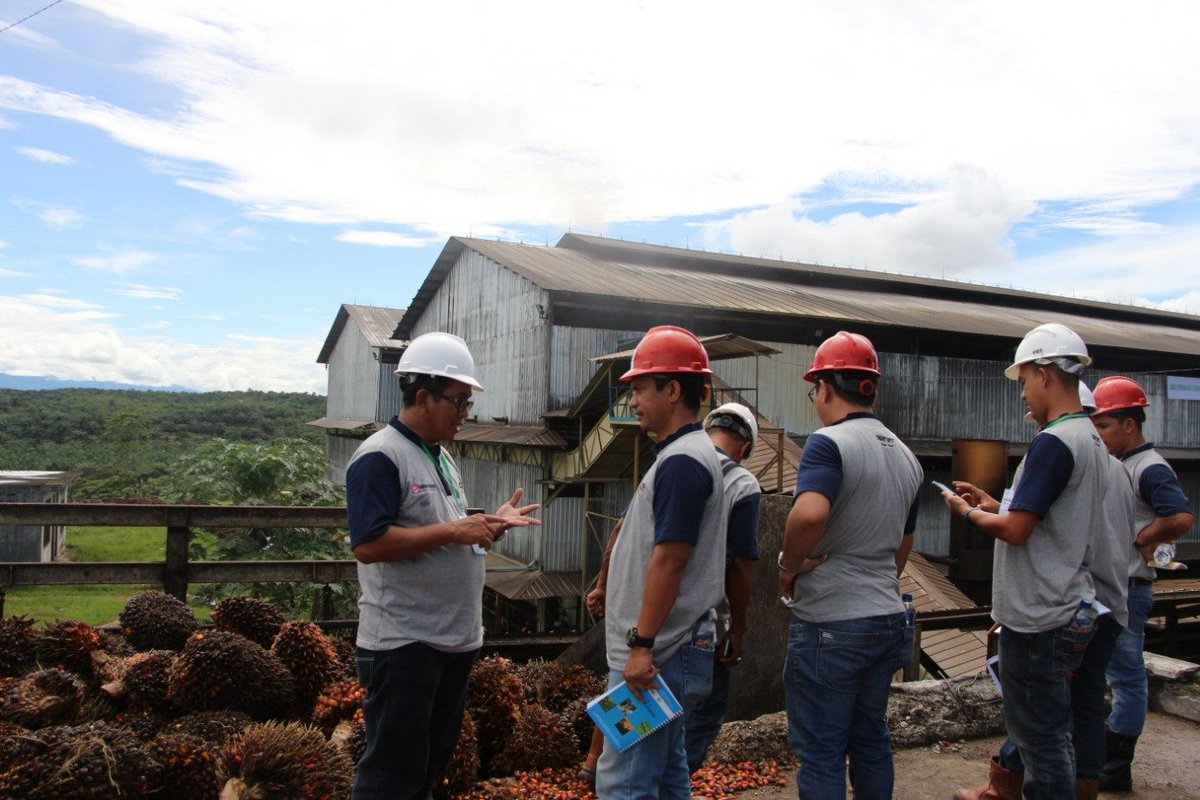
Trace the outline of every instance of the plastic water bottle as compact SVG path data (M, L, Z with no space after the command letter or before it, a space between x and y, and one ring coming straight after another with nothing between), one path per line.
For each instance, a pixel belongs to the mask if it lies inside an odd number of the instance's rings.
M1153 565L1157 567L1164 567L1168 565L1175 559L1176 549L1174 545L1170 543L1164 543L1158 545L1155 549L1153 555Z
M905 592L902 596L902 601L904 609L905 621L908 627L915 627L915 610L912 595Z
M1075 614L1070 623L1071 629L1078 632L1085 633L1093 630L1099 615L1091 599L1083 598L1080 602L1079 606Z

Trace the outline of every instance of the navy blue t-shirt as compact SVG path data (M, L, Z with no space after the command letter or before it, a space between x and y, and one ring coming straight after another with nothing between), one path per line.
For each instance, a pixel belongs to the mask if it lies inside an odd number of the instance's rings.
M1069 481L1074 467L1074 457L1065 443L1056 436L1039 433L1032 441L1028 449L1020 482L1016 487L1008 510L1021 510L1033 512L1040 518L1044 518Z
M843 468L840 451L834 441L824 434L814 433L806 440L798 470L797 481L794 498L806 491L814 491L825 496L832 505L837 498L840 488L843 475ZM904 533L910 533L915 530L919 506L919 494L911 504L906 518ZM848 415L834 424L838 424L851 419L876 416L866 412L856 412Z
M712 475L700 462L684 453L668 457L657 466L654 483L654 500L655 544L670 541L683 541L693 545L697 543L706 501L714 489ZM655 453L660 452L677 438L702 429L699 422L684 426L655 446Z

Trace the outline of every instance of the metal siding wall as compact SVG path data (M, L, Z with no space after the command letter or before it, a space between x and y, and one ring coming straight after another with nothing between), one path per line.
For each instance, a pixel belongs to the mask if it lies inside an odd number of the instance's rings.
M346 482L346 468L351 458L361 443L362 440L326 434L326 450L328 463L327 478L333 483L344 486Z
M548 409L552 410L569 406L574 402L596 372L598 366L589 359L617 351L619 341L642 335L640 331L617 331L592 328L579 328L556 326L551 330L550 347L549 399Z
M757 362L757 392L743 392L747 399L765 416L791 434L806 434L822 426L807 398L808 385L802 378L811 364L814 346L773 342L762 342L782 352L769 357L729 359L712 362L713 371L734 388L755 387Z
M377 385L377 370L371 349L353 319L348 319L330 356L328 367L326 415L332 417L370 419L375 418Z
M377 422L386 423L399 412L402 406L402 397L399 386L399 378L394 374L396 363L379 363L377 382L378 387L376 409L373 418Z
M926 471L924 483L919 491L918 517L915 532L913 549L922 553L945 556L949 553L950 515L941 494L930 485L930 480L938 480L949 485L951 478L950 471Z
M492 417L507 417L511 423L536 424L546 410L547 390L549 325L537 309L549 310L548 294L526 279L473 251L466 250L439 288L414 328L412 335L441 330L457 334L467 341L475 361L477 378L487 391L477 395L474 410L481 422L489 422Z

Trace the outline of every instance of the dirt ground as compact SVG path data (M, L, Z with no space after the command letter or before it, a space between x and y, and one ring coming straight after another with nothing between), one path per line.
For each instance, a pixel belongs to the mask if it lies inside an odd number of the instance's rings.
M1122 794L1106 794L1101 796L1118 800L1200 800L1200 725L1169 715L1153 713L1148 717L1147 728L1139 741L1134 766L1134 791ZM950 800L958 787L979 785L986 779L988 759L999 749L1003 736L942 745L898 749L895 754L896 780L893 800ZM794 800L797 796L793 778L787 787L747 791L738 795L739 800Z

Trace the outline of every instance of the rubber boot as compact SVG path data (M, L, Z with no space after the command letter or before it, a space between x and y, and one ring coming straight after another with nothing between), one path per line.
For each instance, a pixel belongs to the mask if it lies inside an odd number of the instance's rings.
M996 757L992 757L990 765L988 783L973 789L959 789L954 796L954 800L1021 800L1022 796L1023 771L1014 771L1003 768Z
M1133 759L1137 738L1106 731L1106 760L1099 781L1099 792L1117 792L1130 791L1132 786L1131 763Z
M1097 800L1099 789L1099 779L1095 778L1086 779L1084 778L1077 778L1077 783L1076 796L1077 800Z

